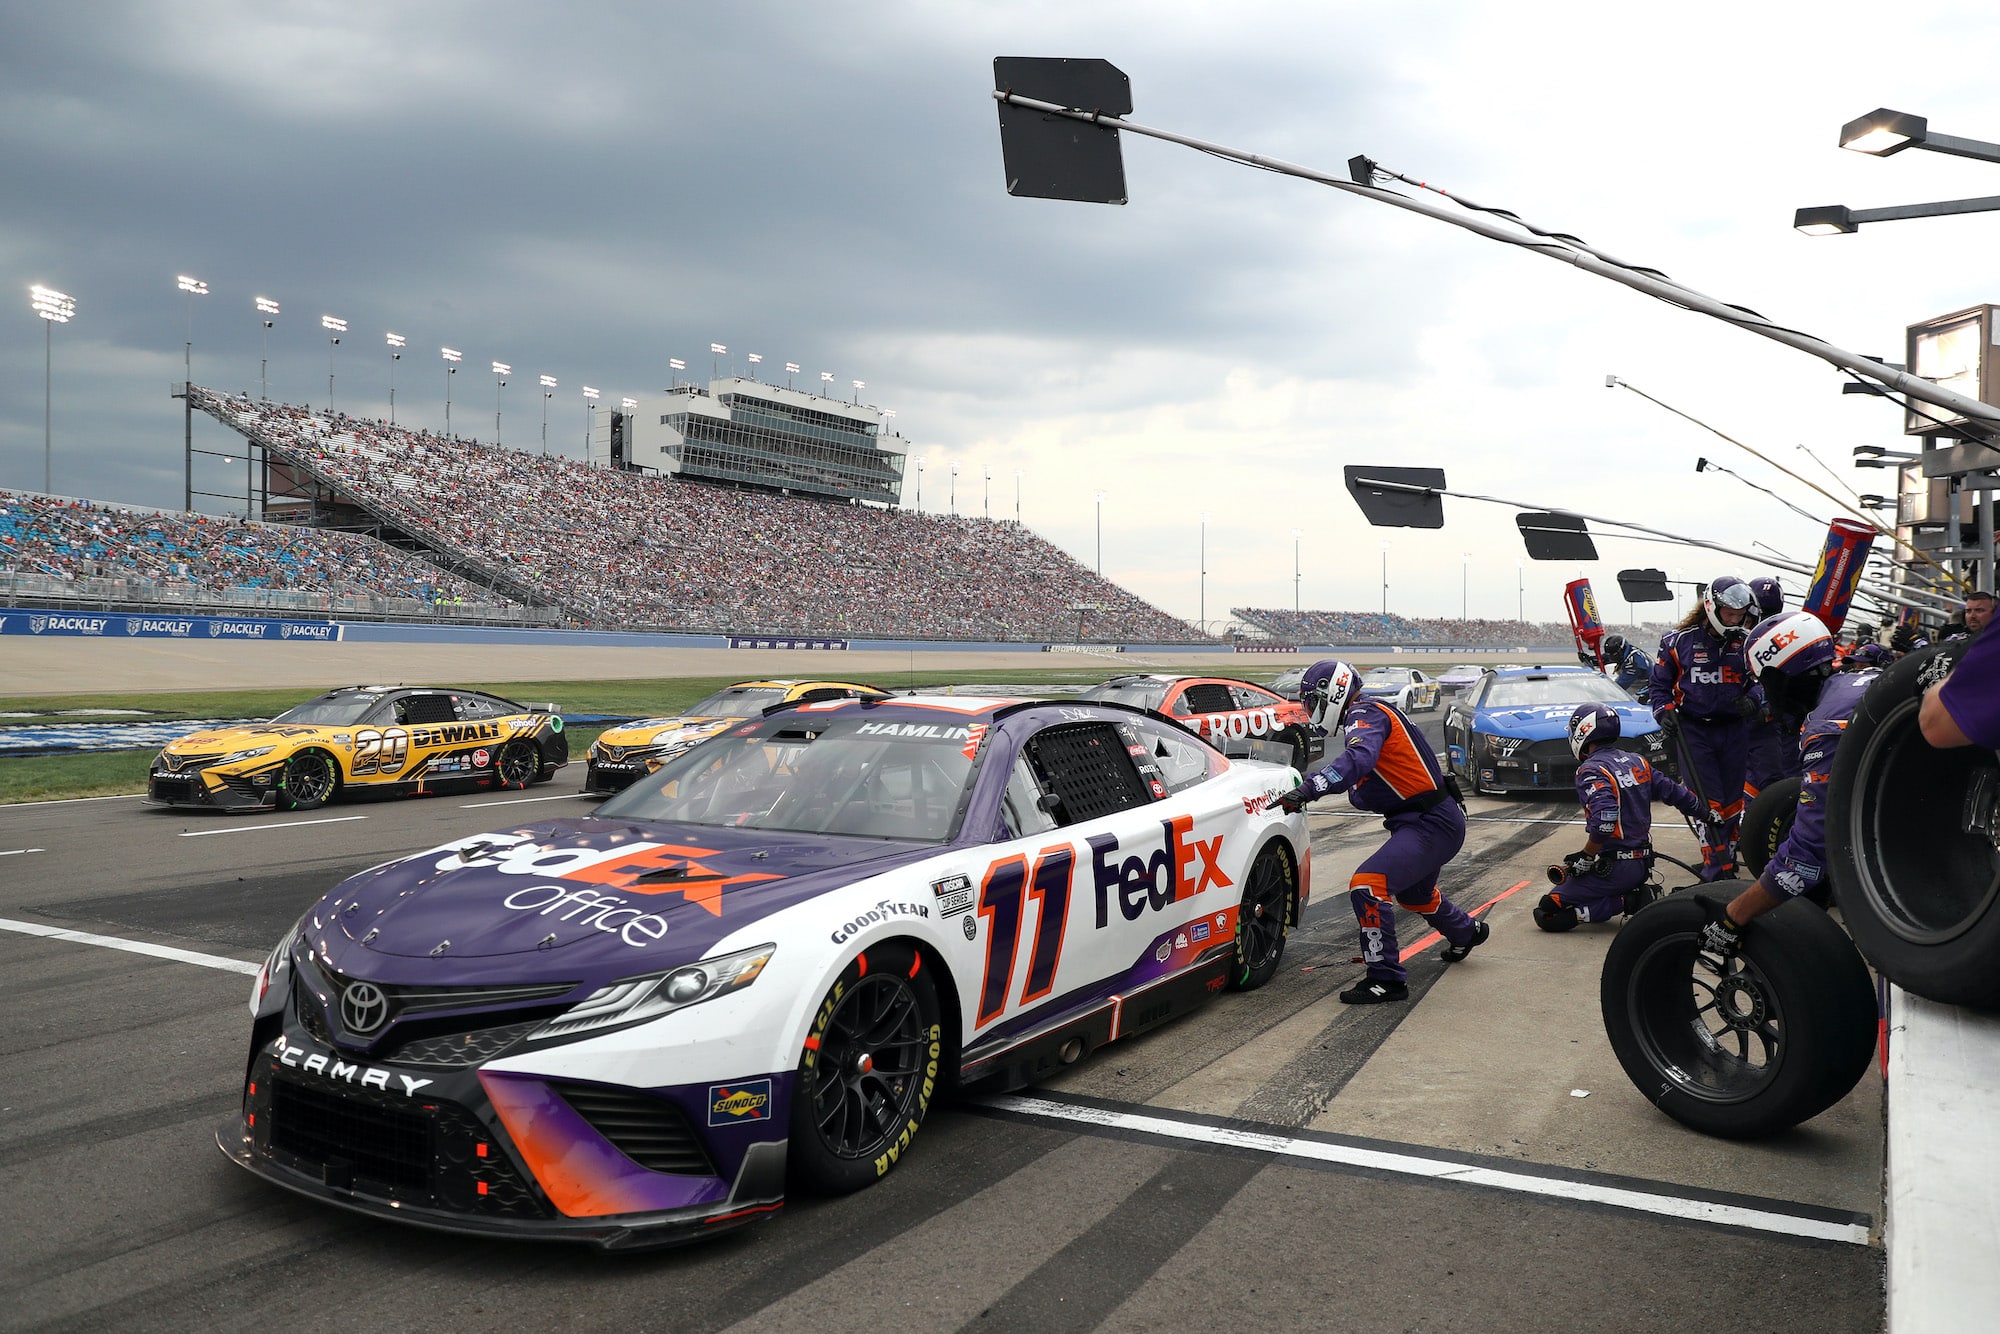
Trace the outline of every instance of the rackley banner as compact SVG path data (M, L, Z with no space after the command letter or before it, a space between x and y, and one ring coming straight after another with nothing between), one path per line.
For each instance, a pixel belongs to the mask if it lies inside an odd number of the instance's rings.
M330 621L306 621L164 614L109 614L72 610L0 609L0 635L118 638L127 636L141 638L340 641L343 627Z

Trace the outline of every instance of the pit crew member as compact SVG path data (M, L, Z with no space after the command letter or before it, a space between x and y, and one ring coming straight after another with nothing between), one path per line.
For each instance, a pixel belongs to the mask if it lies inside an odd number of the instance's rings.
M1763 788L1783 778L1799 776L1796 745L1791 744L1791 737L1800 719L1793 719L1783 726L1770 716L1768 708L1761 708L1749 718L1744 793L1745 804L1755 798ZM1782 587L1778 578L1766 575L1748 580L1753 600L1754 624L1782 614L1785 607Z
M1612 676L1616 684L1630 693L1642 704L1648 701L1654 660L1635 645L1630 645L1622 634L1612 632L1606 634L1601 643L1601 669Z
M1734 868L1737 838L1744 806L1749 717L1759 709L1744 662L1744 637L1752 616L1753 597L1749 585L1739 577L1722 574L1704 590L1699 605L1661 639L1661 652L1653 667L1649 702L1662 727L1678 742L1683 758L1683 776L1710 807L1709 837L1703 839L1701 878L1707 882L1728 876Z
M1924 738L1935 748L1949 748L1972 745L2000 750L2000 632L1977 633L1949 677L1924 691L1918 721Z
M1458 963L1490 936L1489 924L1472 918L1441 895L1439 873L1463 845L1467 826L1453 787L1424 736L1387 700L1359 698L1360 675L1352 666L1335 658L1316 661L1301 680L1301 694L1314 726L1330 734L1343 727L1344 750L1294 788L1275 799L1289 813L1319 798L1346 791L1355 809L1383 815L1389 839L1358 866L1350 881L1350 897L1359 926L1365 975L1338 996L1347 1004L1373 1004L1406 1000L1409 991L1395 931L1395 909L1399 905L1423 917L1447 942L1441 958Z

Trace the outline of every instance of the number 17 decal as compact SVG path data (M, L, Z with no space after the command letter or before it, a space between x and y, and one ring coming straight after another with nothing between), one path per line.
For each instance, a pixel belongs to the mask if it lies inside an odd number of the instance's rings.
M989 867L980 890L978 914L986 920L987 948L975 1027L982 1027L1003 1014L1011 988L1027 896L1037 904L1036 926L1020 1003L1027 1004L1050 994L1060 958L1069 905L1074 852L1068 844L1041 850L1030 875L1024 855L1006 858Z

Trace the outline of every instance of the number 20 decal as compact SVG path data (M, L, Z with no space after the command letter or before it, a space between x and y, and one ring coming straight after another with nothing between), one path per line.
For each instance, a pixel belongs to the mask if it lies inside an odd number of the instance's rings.
M391 728L381 731L370 729L357 730L353 735L354 753L350 771L355 777L378 773L392 775L403 770L409 745L409 732L402 728Z
M990 866L981 887L978 914L986 919L987 948L975 1027L989 1024L1004 1011L1011 988L1027 897L1035 900L1037 907L1036 927L1020 1001L1024 1005L1050 994L1059 961L1068 912L1074 856L1072 846L1062 845L1039 852L1031 875L1024 856L1009 857Z

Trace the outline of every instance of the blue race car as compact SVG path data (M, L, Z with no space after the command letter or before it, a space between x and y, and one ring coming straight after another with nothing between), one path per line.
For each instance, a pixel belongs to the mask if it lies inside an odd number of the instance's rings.
M1650 710L1603 675L1578 666L1496 668L1451 703L1443 724L1448 766L1472 792L1552 791L1571 796L1577 764L1567 741L1567 722L1578 704L1601 702L1611 705L1621 717L1621 747L1678 776L1664 736Z

